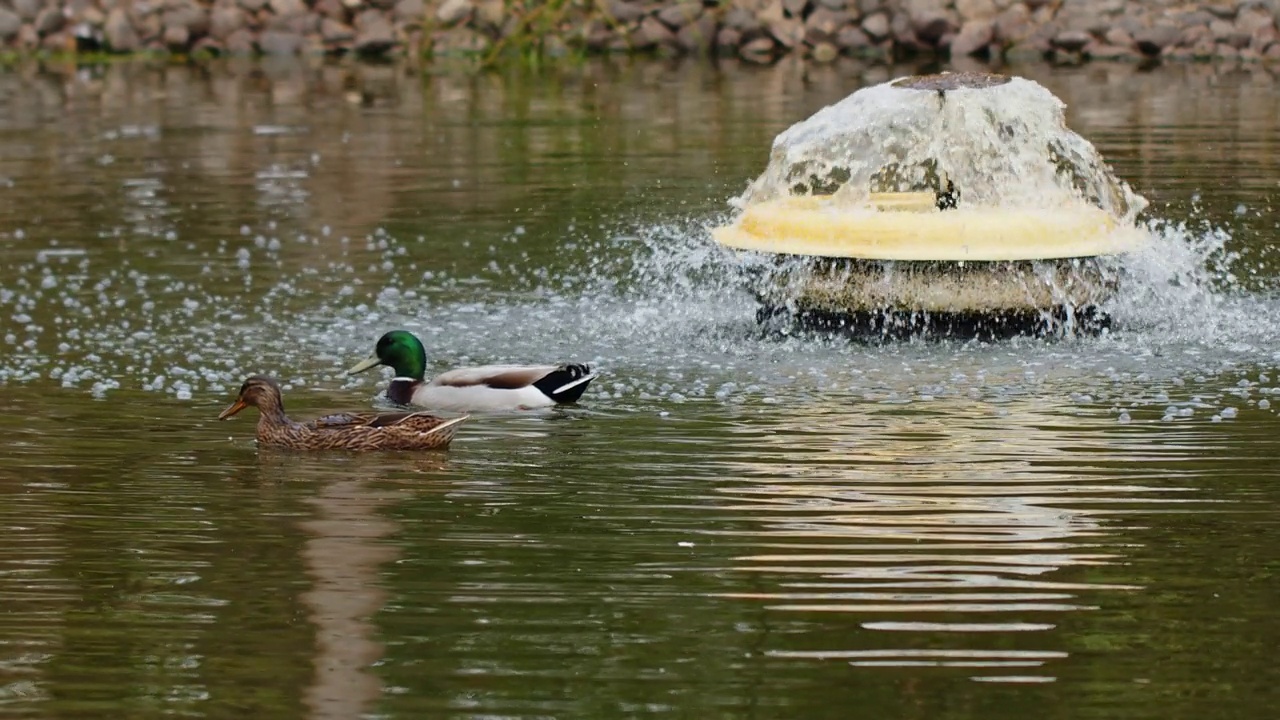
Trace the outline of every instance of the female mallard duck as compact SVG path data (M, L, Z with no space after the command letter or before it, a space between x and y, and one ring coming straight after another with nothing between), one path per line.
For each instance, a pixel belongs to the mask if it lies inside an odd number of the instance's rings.
M435 377L429 382L424 380L426 361L425 349L417 337L410 332L398 330L386 333L378 340L373 355L348 370L348 374L359 373L379 365L389 366L396 372L386 392L387 399L397 404L455 411L483 411L524 410L576 402L596 376L586 364L532 366L492 365L451 370Z
M226 420L248 406L256 407L260 413L256 434L259 444L302 450L348 450L352 451L444 449L449 445L459 425L466 417L446 419L419 412L376 414L343 413L325 416L307 423L299 423L288 418L284 411L280 387L273 379L263 376L252 376L243 383L236 401L219 415L219 420Z

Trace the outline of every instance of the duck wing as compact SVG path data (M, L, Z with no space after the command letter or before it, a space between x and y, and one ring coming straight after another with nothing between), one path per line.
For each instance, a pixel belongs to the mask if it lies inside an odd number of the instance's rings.
M473 387L485 387L501 390L517 390L531 386L544 377L562 367L554 365L489 365L451 370L432 378L431 385L460 388Z

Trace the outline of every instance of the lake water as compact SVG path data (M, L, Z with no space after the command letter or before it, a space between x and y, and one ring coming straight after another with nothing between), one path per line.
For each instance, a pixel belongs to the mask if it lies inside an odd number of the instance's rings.
M0 715L31 718L680 717L767 718L1269 718L1280 678L1280 468L1280 304L1274 204L1280 184L1280 78L1261 67L1014 66L1068 102L1068 120L1146 198L1159 250L1135 266L1109 335L1061 340L863 342L759 334L752 302L706 234L763 164L777 132L858 88L920 69L783 63L771 68L609 59L538 72L292 64L17 66L0 71L0 515ZM446 454L306 455L256 449L251 415L215 421L246 374L277 375L295 416L368 407L386 375L343 375L383 332L398 326L423 336L433 372L464 363L586 361L603 372L577 408L472 418Z

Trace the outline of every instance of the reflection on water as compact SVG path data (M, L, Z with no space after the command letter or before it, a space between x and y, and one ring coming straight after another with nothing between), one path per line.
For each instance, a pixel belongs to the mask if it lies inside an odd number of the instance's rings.
M729 592L726 596L753 599L779 611L852 613L867 630L958 634L952 642L967 645L971 634L1053 630L1053 614L1098 609L1102 592L1142 590L1141 584L1095 581L1077 570L1125 562L1125 554L1109 536L1125 528L1114 524L1126 513L1176 510L1185 487L1110 481L1100 482L1065 451L1121 457L1143 445L1104 435L1080 438L1080 426L1067 426L1024 405L1015 405L999 418L981 418L982 408L959 402L944 415L874 406L869 410L826 408L822 420L781 410L775 419L777 434L765 435L750 463L728 463L743 482L718 488L730 501L725 510L755 519L751 534L758 551L734 558L737 569L778 578L768 592ZM893 644L900 640L884 635L884 648L851 651L835 648L802 652L805 657L854 658L857 665L937 665L957 667L1037 667L1068 654L1055 650L918 649Z
M605 60L546 71L418 75L405 67L294 63L21 67L0 72L0 417L7 450L0 467L0 713L39 717L617 717L621 716L828 717L854 707L889 717L1026 717L1052 706L1073 717L1263 717L1275 682L1276 444L1275 264L1269 246L1277 93L1267 68L1018 68L1069 102L1069 119L1169 221L1193 227L1164 233L1169 255L1147 268L1127 326L1109 336L1056 342L853 344L821 338L760 338L751 306L703 231L758 171L778 130L891 71L848 62L813 68L788 60L773 68ZM579 409L474 419L446 455L355 457L257 452L248 427L213 420L247 373L279 374L291 414L366 407L383 378L341 374L391 324L415 329L428 343L432 371L468 362L590 360L604 371Z

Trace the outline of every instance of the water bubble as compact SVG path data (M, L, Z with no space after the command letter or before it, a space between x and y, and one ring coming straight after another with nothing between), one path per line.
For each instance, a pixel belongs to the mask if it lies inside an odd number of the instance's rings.
M1261 409L1267 409L1271 407L1270 401L1266 399L1258 400L1257 407Z
M1236 417L1239 411L1234 407L1227 407L1221 410L1220 415L1224 418L1230 419Z
M1131 415L1127 412L1122 412L1118 417L1118 422L1121 424L1129 424L1131 421Z

